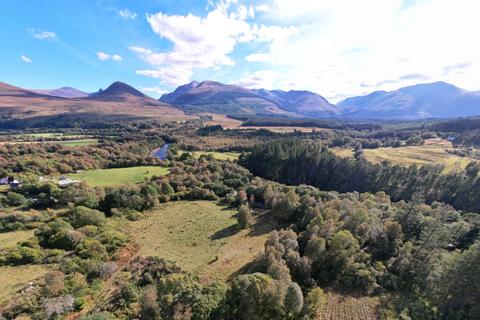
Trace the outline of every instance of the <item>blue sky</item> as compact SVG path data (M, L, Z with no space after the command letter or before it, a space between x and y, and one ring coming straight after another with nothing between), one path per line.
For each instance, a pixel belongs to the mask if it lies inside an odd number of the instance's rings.
M0 15L0 40L3 44L0 53L0 81L27 88L43 89L70 86L89 92L104 88L116 80L124 81L155 97L191 80L215 80L254 88L303 89L315 91L334 101L350 95L361 94L380 89L388 90L415 83L444 80L470 90L480 90L480 43L474 38L480 27L478 1L470 0L295 0L199 0L195 1L141 0L2 0Z

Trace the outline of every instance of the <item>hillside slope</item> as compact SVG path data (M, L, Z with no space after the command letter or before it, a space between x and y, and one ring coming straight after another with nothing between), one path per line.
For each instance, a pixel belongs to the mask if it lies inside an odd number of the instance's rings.
M42 124L60 125L64 122L81 121L95 122L100 121L115 121L145 119L150 118L169 120L185 119L190 118L181 110L142 94L137 90L123 83L115 83L102 92L83 98L61 98L16 87L0 82L0 128L20 128L28 126L36 126Z

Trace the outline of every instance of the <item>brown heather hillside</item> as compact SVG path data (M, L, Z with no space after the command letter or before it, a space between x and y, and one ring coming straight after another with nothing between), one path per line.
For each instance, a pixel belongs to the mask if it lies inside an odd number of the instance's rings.
M116 82L103 91L86 98L68 98L55 97L12 86L4 83L0 83L0 121L25 120L38 121L54 116L60 116L66 119L72 118L80 120L108 121L129 120L152 118L167 120L181 120L191 118L191 116L186 116L184 112L174 107L144 95L135 89L123 83Z

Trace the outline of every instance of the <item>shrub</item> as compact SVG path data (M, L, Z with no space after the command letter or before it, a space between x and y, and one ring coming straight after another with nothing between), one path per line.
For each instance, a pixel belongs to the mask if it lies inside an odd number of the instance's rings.
M241 228L245 228L250 227L253 223L253 216L252 216L250 208L246 205L242 205L239 210L238 217L238 223Z
M45 286L43 287L43 291L46 296L51 296L51 297L59 295L65 287L65 275L63 272L59 271L54 271L47 273L44 278L45 280Z
M83 240L76 250L77 252L82 258L89 259L89 258L97 260L101 260L105 259L107 255L107 251L104 245L99 241L95 239L90 239L88 238Z
M21 194L20 194L13 192L8 192L6 196L8 205L13 206L25 206L27 203L27 201L25 197Z
M98 226L104 223L105 219L105 215L101 212L97 210L87 208L82 206L77 206L72 211L72 222L75 227L82 227L88 225L93 225Z

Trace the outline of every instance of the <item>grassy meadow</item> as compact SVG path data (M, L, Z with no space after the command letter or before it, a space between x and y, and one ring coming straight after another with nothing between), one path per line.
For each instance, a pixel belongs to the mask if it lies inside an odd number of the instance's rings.
M83 146L94 145L98 143L98 139L85 139L81 140L70 140L56 141L52 143L58 143L64 145L64 146L73 147Z
M69 178L76 180L81 180L86 182L92 186L114 186L129 183L139 183L153 176L160 176L168 174L169 169L167 168L156 166L139 166L135 167L106 169L90 170L68 175Z
M211 155L215 158L213 159L224 161L228 160L233 161L238 160L240 153L236 152L227 152L207 151L190 151L180 150L179 152L180 156L182 153L189 152L196 158L198 159L201 155Z
M414 164L419 165L432 165L439 164L445 166L444 172L450 172L464 169L469 163L476 160L466 157L462 157L448 153L445 147L434 145L424 145L420 146L408 146L396 148L389 147L385 148L369 149L363 149L366 160L378 163L384 161L388 161L394 164L405 165L410 165ZM332 148L332 151L337 155L343 157L353 157L353 150L349 149L336 148Z
M125 231L132 236L134 241L140 245L139 255L144 256L157 256L174 261L184 270L192 272L200 276L201 280L220 279L224 280L237 271L250 261L262 250L270 229L266 223L257 224L252 230L238 230L236 216L237 210L218 205L211 201L182 201L162 204L159 208L148 213L146 219L128 223Z
M28 230L22 231L24 230L20 231L16 231L10 232L0 233L0 250L15 247L16 243L22 242L28 240L34 236L34 230Z

